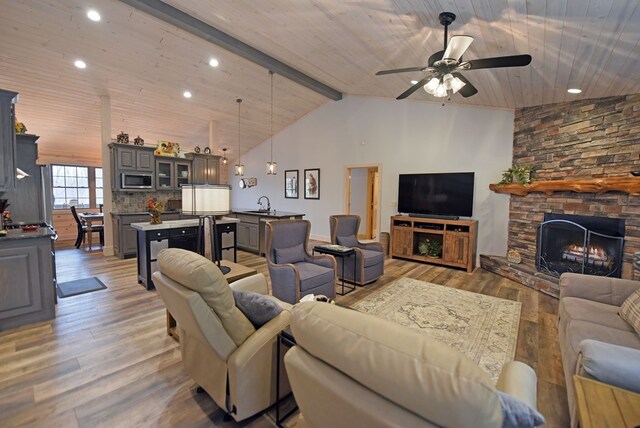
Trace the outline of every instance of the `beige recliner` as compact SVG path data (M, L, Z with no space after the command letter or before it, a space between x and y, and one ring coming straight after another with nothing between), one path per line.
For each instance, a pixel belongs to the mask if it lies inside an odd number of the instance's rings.
M496 387L488 375L472 361L454 349L419 332L374 316L324 303L310 302L296 305L292 310L291 326L297 345L285 354L285 363L295 398L301 410L298 426L325 427L347 427L360 426L369 428L392 427L501 427L504 419L496 389L514 396L535 409L536 405L536 376L534 370L522 363L513 361L505 364Z
M209 260L195 253L179 249L164 249L158 256L159 270L153 274L153 281L168 310L177 321L182 359L185 369L198 385L208 393L218 406L238 421L250 417L272 405L276 400L277 340L277 334L289 324L291 306L272 297L284 310L257 330L235 305L232 289L268 294L266 278L261 273L239 280L229 285L217 266ZM283 370L281 377L280 395L284 396L291 390Z

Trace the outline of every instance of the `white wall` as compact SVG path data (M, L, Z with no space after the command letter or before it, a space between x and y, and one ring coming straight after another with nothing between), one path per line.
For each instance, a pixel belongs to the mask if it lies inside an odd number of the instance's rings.
M361 221L358 233L361 234L366 234L367 218L367 202L368 168L351 168L351 181L350 204L350 214L360 215Z
M450 172L475 172L474 218L479 221L478 253L506 255L509 196L492 193L487 186L499 180L502 172L511 165L514 115L511 111L430 103L356 96L348 96L340 101L327 103L274 136L274 160L278 162L278 176L267 176L266 171L269 149L269 141L264 142L243 157L242 161L246 168L245 177L258 177L258 186L241 190L231 168L229 179L232 186L232 208L256 209L259 196L266 195L271 199L271 206L277 210L304 213L312 225L311 236L317 239L329 239L329 215L344 213L344 165L380 163L381 211L380 231L389 231L389 216L397 214L398 173ZM284 169L299 169L302 186L304 168L320 168L320 200L304 200L301 187L299 199L284 199Z

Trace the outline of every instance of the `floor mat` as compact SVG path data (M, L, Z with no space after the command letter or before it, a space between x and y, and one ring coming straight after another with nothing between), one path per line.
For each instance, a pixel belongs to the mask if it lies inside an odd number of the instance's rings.
M108 288L96 277L92 277L60 283L57 286L57 293L60 298L70 297L76 295L87 293Z

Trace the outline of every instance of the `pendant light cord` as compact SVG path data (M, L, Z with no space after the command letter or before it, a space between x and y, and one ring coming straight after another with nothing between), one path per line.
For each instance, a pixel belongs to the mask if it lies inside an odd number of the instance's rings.
M241 132L241 127L240 129L241 123L241 106L242 100L243 99L239 98L235 101L238 103L238 168L240 168L241 162L240 146Z
M269 72L271 80L271 115L270 119L271 125L271 132L270 151L270 162L273 166L273 86L274 72L270 69Z

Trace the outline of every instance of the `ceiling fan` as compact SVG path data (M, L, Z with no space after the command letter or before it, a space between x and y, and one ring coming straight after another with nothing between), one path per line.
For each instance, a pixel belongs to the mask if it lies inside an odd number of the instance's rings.
M519 67L529 65L533 57L527 54L479 59L467 61L462 61L462 56L473 41L473 37L464 35L452 36L448 44L448 27L456 18L456 14L449 12L444 12L439 15L439 22L444 26L444 50L435 53L429 57L427 66L412 67L379 71L375 75L382 75L409 72L424 71L430 73L396 98L404 99L422 87L431 95L442 98L458 92L465 98L475 95L478 91L459 71L506 67Z

